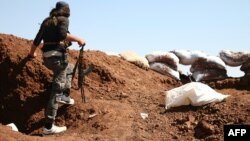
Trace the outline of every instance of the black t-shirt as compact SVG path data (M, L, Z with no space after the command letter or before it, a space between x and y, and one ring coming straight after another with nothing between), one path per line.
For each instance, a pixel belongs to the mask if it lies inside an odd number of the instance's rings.
M44 43L49 42L55 43L58 42L65 40L66 37L68 32L69 21L67 17L63 16L52 16L54 17L49 17L44 20L34 40L33 44L37 46L41 43L42 39ZM59 44L51 44L53 45L44 44L43 49L42 47L43 52L54 50L62 52L65 52L66 48L63 46Z

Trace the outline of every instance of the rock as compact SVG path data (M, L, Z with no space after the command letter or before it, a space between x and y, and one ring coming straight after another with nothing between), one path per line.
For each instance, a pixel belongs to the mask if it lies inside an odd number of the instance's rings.
M214 132L214 126L210 124L203 120L201 122L200 120L195 128L195 137L200 138L198 139L203 138L204 138L213 134Z

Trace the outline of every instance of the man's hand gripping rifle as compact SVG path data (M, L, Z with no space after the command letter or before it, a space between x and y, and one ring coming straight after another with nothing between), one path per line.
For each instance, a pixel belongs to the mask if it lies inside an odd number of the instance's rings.
M81 92L82 102L86 103L86 98L84 92L85 74L86 75L87 75L94 70L94 66L92 63L88 68L84 69L83 67L84 63L83 52L84 46L82 46L80 50L79 57L74 67L73 72L72 81L73 83L73 79L75 75L76 70L78 67L78 90L79 88Z

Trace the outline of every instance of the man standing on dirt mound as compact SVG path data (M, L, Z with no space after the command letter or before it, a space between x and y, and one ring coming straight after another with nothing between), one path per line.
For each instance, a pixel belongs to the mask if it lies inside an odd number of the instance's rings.
M44 63L46 67L53 71L53 76L52 89L48 104L45 110L45 126L43 129L43 134L51 134L60 133L66 131L66 126L62 127L59 127L53 124L57 113L58 107L58 103L73 105L75 100L69 96L70 94L71 83L73 68L74 67L72 64L68 64L68 56L67 49L71 44L71 42L77 42L81 46L85 46L85 40L77 36L70 34L68 30L69 24L70 9L68 3L62 1L56 2L56 7L51 10L50 16L45 19L44 20L40 28L40 29L35 38L29 54L32 58L37 56L36 51L37 47L43 39L43 47L42 49L43 53Z

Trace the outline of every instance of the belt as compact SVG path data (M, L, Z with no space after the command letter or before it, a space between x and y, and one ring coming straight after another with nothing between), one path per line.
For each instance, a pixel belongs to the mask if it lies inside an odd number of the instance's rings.
M64 55L63 54L62 52L51 50L53 51L48 51L43 53L43 57L47 58L50 57L56 56L60 57Z
M57 42L44 42L44 45L65 45L65 42L64 41L61 41Z

